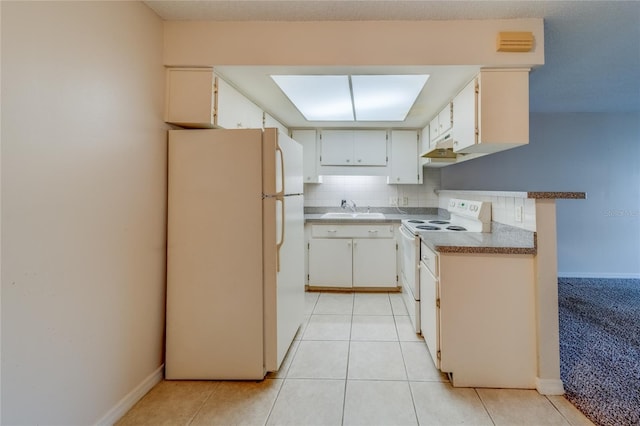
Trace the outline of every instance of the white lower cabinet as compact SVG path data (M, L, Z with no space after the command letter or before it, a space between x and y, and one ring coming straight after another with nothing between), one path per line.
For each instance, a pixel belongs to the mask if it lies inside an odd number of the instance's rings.
M437 264L437 255L422 244L421 251L421 260L419 269L420 301L420 319L421 331L430 354L435 364L436 368L440 369L440 316L439 307L440 303L438 291Z
M393 287L397 285L396 278L396 243L394 239L375 239L359 239L353 240L353 287Z
M483 387L532 389L536 387L537 360L536 355L535 300L533 273L534 256L529 255L436 253L428 249L423 242L421 249L420 276L420 302L421 330L431 356L437 368L449 374L454 387Z
M311 237L308 242L308 283L310 287L353 288L393 288L397 286L396 255L397 246L395 241L393 225L311 225Z
M309 241L309 285L324 287L351 287L352 283L352 239L326 239L318 238Z

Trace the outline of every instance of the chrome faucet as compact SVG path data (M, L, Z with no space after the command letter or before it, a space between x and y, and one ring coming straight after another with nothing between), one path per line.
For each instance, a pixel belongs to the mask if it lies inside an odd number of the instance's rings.
M352 200L347 200L343 199L342 201L341 199L341 208L344 209L348 208L354 212L355 214L356 210L356 203Z

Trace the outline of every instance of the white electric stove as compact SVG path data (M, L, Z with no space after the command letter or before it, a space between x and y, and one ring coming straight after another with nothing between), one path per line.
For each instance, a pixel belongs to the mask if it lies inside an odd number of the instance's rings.
M419 270L421 258L420 247L420 235L424 233L441 232L491 232L491 203L458 199L450 199L447 209L450 215L450 219L440 219L418 218L402 220L402 224L400 228L401 244L401 265L400 276L403 289L403 295L410 319L417 334L421 332L420 316L420 274Z

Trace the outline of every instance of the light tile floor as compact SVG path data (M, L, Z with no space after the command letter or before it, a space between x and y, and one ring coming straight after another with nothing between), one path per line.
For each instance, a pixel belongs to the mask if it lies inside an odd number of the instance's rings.
M135 405L117 424L121 426L132 425L453 425L593 425L590 421L562 396L545 397L532 390L453 388L445 376L434 367L423 340L413 332L403 303L398 293L306 293L306 318L280 370L259 382L199 381L162 381Z

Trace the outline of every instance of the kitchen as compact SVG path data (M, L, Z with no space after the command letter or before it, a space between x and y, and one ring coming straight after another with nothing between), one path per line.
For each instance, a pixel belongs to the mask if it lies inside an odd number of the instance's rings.
M31 397L40 403L48 419L69 419L64 413L75 413L74 423L92 423L160 365L163 315L158 307L163 305L163 219L150 213L162 210L164 195L153 183L164 180L164 129L161 125L163 104L164 70L157 64L162 64L163 23L141 3L113 5L3 5L3 81L16 83L3 88L3 161L3 209L3 238L3 287L15 280L19 293L3 288L3 418L10 419ZM153 130L133 140L126 132L97 124L108 113L110 122L132 123L132 118ZM535 117L538 143L551 142L579 128L592 129L589 118L573 117L576 128L566 129L561 135L541 134L546 117ZM91 369L90 365L109 365L104 374L121 379L113 386L90 390L86 377L94 377L100 384L107 379ZM62 394L53 399L55 384L65 382L81 393L71 393L85 403L72 409ZM75 33L99 34L103 25L120 27L135 16L136 25L125 25L122 34L76 40ZM624 140L634 140L628 119L622 116L609 123ZM51 349L35 342L47 342L56 333L62 333L65 342L75 342L72 354L56 343ZM76 95L77 102L61 108L58 100L65 89ZM19 333L34 336L35 350L25 351ZM10 43L5 51L5 34L14 35L23 54L18 55ZM46 137L58 143L13 145L10 140L38 141ZM74 81L94 82L89 92L74 91ZM127 78L117 65L128 62L139 67ZM16 108L20 96L38 106L32 111ZM26 279L33 287L21 287L15 271L28 271ZM101 58L91 54L93 43L112 53ZM27 81L49 81L49 85L26 91ZM132 37L147 47L143 52L128 45ZM61 55L68 64L60 74L55 55ZM20 66L19 77L15 68L4 66L6 57ZM50 194L26 200L21 192ZM31 118L35 112L45 122L35 127ZM74 123L74 136L67 145L68 126ZM65 241L66 250L56 250L53 241ZM43 46L21 44L36 37ZM139 112L149 108L155 112L153 118ZM582 140L597 142L586 130ZM99 331L101 339L94 338L87 328ZM450 181L453 174L445 169L441 175ZM24 215L29 211L49 212L45 215ZM301 60L314 61L302 52L297 52ZM582 189L578 182L573 185L558 189ZM103 321L114 312L120 314L110 322ZM70 201L67 194L74 194L82 203ZM610 208L631 209L618 202ZM86 158L90 163L78 163L74 158ZM44 48L53 55L36 55ZM556 129L567 115L557 117ZM134 130L140 127L129 124L122 129ZM12 324L21 324L21 331L14 331ZM115 354L109 349L129 347ZM35 145L42 156L32 156ZM105 138L96 137L96 129L105 134ZM490 159L478 159L484 167ZM402 189L410 198L412 189ZM85 288L86 277L94 277ZM35 385L42 376L47 382ZM10 370L6 363L20 366ZM69 32L60 32L58 28L69 28ZM21 34L31 30L31 38Z
M349 120L342 121L340 130L332 130L337 124L335 119L325 119L315 124L322 129L305 133L304 146L304 156L311 154L311 160L306 162L318 175L309 176L310 170L304 170L306 182L318 182L321 175L357 174L361 175L380 174L388 174L388 183L412 184L419 182L422 171L420 153L424 151L429 153L440 151L439 144L433 149L433 143L441 141L448 136L447 130L452 126L455 137L447 140L455 139L454 144L474 145L474 141L468 142L454 131L461 129L465 130L476 122L480 130L478 140L469 152L485 154L511 148L528 143L528 67L513 67L504 70L506 61L533 62L537 59L531 56L542 54L542 42L538 41L537 49L532 49L532 34L536 32L536 40L542 40L541 22L519 21L507 24L511 27L521 26L533 30L529 35L528 52L511 52L515 59L511 56L494 58L495 61L503 61L495 68L487 69L483 68L469 79L470 67L459 69L460 74L452 82L443 76L455 75L455 69L433 70L428 77L430 81L433 73L434 82L442 82L457 88L458 92L452 92L435 110L450 113L448 120L452 120L442 130L442 135L437 134L433 137L425 138L425 134L433 135L431 130L395 130L355 130L347 126L353 126ZM265 103L267 89L274 90L274 84L259 84L270 77L282 79L287 77L282 73L289 70L274 67L259 67L255 70L244 67L240 70L225 67L203 68L204 62L219 61L223 63L230 61L221 49L208 52L200 50L189 52L190 44L181 44L179 40L187 40L191 38L188 34L193 31L202 32L201 24L194 26L190 23L173 22L167 28L165 43L166 62L175 64L179 63L198 64L202 68L170 67L167 71L167 93L166 122L185 127L207 127L246 128L259 127L262 109L257 107L257 102ZM545 318L555 316L548 306L554 306L553 298L547 302L545 295L549 294L547 286L555 287L554 278L555 262L548 264L547 259L555 258L554 244L547 246L547 238L550 242L555 240L553 213L554 198L573 197L553 194L549 197L551 204L551 215L548 219L538 213L540 224L550 220L550 234L540 234L537 239L544 245L546 250L536 257L537 277L541 277L535 286L538 299L538 312L535 317ZM527 383L528 387L537 387L542 393L562 393L562 384L550 384L559 381L559 367L557 343L547 347L546 343L538 345L537 354L540 364L533 368L539 372L535 386L532 378ZM314 262L311 253L315 253L317 249L309 251L309 271L314 277L316 271L336 270L343 262L335 256L331 257L332 261L325 260L324 266ZM246 81L258 83L254 92L263 93L262 101L250 99L231 86L230 81L237 87L242 87L242 78ZM535 332L529 332L531 341L535 341L539 332L541 342L549 342L554 340L546 336L557 334L557 325L546 324L537 327ZM311 68L317 72L322 69L323 75L314 77L318 81L307 84L307 86L321 86L325 80L336 79L337 67ZM370 73L369 69L364 67L352 67L349 78L353 87L352 97L357 106L356 92L361 80L356 80L359 73ZM326 257L340 249L334 243L342 244L338 241L313 239L309 242L318 249L321 244L331 244L326 249ZM415 177L411 180L403 180L394 177L395 162L403 165L402 170L414 170L410 175ZM403 156L406 150L395 149L396 144L407 142L413 146L413 151L409 151L410 160L405 160ZM219 25L209 25L203 30L211 33L207 38L214 40L219 38L217 32L222 30ZM287 24L271 24L271 32L287 32ZM391 120L379 120L365 122L371 127L388 125ZM259 22L254 30L249 24L244 25L243 32L259 31L264 24ZM273 109L264 114L264 123L269 116L281 116L280 109ZM411 126L418 118L412 116L413 120L402 120L402 126ZM374 141L378 141L375 146L380 146L380 155L372 156ZM196 320L203 314L193 311L194 320L189 322L195 328ZM535 221L530 211L529 215L530 229L535 230ZM491 57L496 49L494 44L495 40L491 36ZM379 239L377 246L379 251L383 249L385 241ZM287 51L283 58L278 60L286 63L291 52ZM524 274L533 279L534 266L529 266L531 272ZM360 150L366 152L368 157L358 153L358 145L365 148ZM289 130L280 124L281 134L287 134ZM297 135L298 130L294 128L290 135L301 140ZM348 156L353 155L353 159L342 160L342 155ZM530 254L535 254L535 246L531 243ZM274 93L269 92L268 99L277 98ZM362 246L366 242L371 248L372 241L360 241ZM174 322L169 311L168 324ZM423 96L429 93L426 88L420 92ZM423 115L421 128L428 119ZM292 99L297 95L284 91ZM485 26L493 25L488 21L482 21ZM234 71L239 73L242 77L234 77ZM202 251L204 247L199 250L189 248L188 251ZM520 222L523 222L524 213L520 214ZM494 122L484 117L495 117ZM173 206L170 202L169 210L170 214ZM545 391L543 383L549 383ZM465 148L458 157L467 152ZM198 295L193 295L194 301L198 299ZM172 285L170 280L169 285L170 294ZM498 27L506 24L498 22ZM312 235L317 227L312 227ZM354 275L358 272L354 265ZM533 321L533 311L529 320ZM231 101L235 96L240 99ZM408 132L410 137L403 138ZM172 248L171 238L168 245ZM285 160L280 160L287 164L285 152ZM313 72L306 69L306 74ZM438 117L445 115L435 113ZM506 37L515 33L507 33ZM302 109L299 102L297 108ZM474 93L477 99L473 101ZM169 164L171 173L171 158ZM338 200L333 201L338 206ZM194 231L184 231L189 234ZM314 286L310 280L309 286ZM188 376L183 378L197 378ZM168 343L171 347L171 338ZM327 53L336 54L332 51Z

